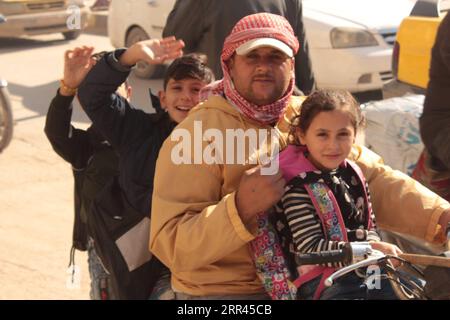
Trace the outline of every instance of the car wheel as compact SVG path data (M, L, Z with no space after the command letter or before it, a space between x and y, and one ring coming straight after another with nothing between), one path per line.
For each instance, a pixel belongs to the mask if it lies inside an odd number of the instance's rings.
M81 35L81 31L79 30L75 31L71 31L65 32L62 33L66 41L67 40L74 40L78 38Z
M139 27L134 27L127 33L125 44L128 48L137 42L150 39L150 38L144 30ZM151 65L144 62L138 62L136 66L133 71L136 76L140 78L148 78L152 77L155 73L156 69L154 65Z

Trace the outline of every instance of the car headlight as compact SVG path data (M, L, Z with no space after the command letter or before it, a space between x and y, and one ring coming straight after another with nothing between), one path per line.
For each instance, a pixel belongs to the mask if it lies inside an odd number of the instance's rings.
M331 44L333 48L347 48L358 47L377 46L378 43L374 36L369 32L364 30L352 28L335 28L331 30L330 35Z

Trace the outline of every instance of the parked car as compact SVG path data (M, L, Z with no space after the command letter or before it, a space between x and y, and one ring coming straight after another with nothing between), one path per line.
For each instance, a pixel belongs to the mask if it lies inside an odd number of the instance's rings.
M419 0L414 7L410 16L405 18L400 25L395 44L394 53L392 61L392 69L398 86L404 86L404 90L420 93L424 93L428 83L429 77L429 70L431 59L431 50L434 44L438 28L444 16L450 9L450 0Z
M346 89L352 92L358 92L380 90L385 82L392 79L391 66L392 50L398 26L403 18L409 14L415 1L403 0L303 0L304 10L304 22L311 55L312 64L318 87L336 89Z
M89 9L85 4L85 0L0 0L0 13L5 16L7 21L0 26L0 37L16 37L28 35L37 35L55 33L62 33L65 39L70 40L76 39L81 33L83 28L87 25ZM74 28L70 28L70 22L75 22ZM75 15L80 15L72 21L71 17L75 17ZM80 22L78 26L75 23Z
M173 7L175 0L114 0L110 3L108 18L108 35L113 46L117 48L122 47L128 47L139 41L154 38L160 38L168 16ZM155 66L144 63L138 63L134 71L137 76L143 78L150 78L155 72Z
M340 88L349 90L353 92L359 92L382 89L383 82L392 79L391 66L391 56L397 28L403 18L408 15L416 0L303 0L303 10L305 27L310 49L312 64L318 87L325 88ZM115 0L111 3L108 23L111 42L116 47L129 46L135 42L140 40L160 37L168 15L176 0L152 0L148 1L140 0ZM143 77L150 77L155 70L150 66L141 63L137 68L136 75Z

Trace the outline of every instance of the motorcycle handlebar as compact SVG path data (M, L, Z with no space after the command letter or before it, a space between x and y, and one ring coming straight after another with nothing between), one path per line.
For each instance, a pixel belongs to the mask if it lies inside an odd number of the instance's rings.
M326 251L310 253L306 254L297 254L295 257L296 263L299 265L313 265L318 264L337 263L341 262L342 263L347 264L351 262L353 257L352 247L347 243L342 249Z

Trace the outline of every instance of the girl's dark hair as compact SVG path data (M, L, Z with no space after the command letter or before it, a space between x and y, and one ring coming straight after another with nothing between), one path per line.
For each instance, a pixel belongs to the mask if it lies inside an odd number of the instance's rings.
M314 118L321 112L327 112L335 110L346 110L349 116L354 129L356 133L360 127L364 125L364 119L359 104L352 95L352 94L344 90L330 90L324 89L322 90L316 90L309 95L302 104L300 114L296 116L291 120L289 142L295 144L300 144L296 137L296 130L299 128L301 132L306 133Z
M196 53L192 53L183 56L174 60L169 66L165 74L163 86L164 90L166 90L167 85L170 79L179 80L190 78L199 80L204 82L208 84L214 81L214 75L211 69L206 66L207 60L207 56L203 54Z

